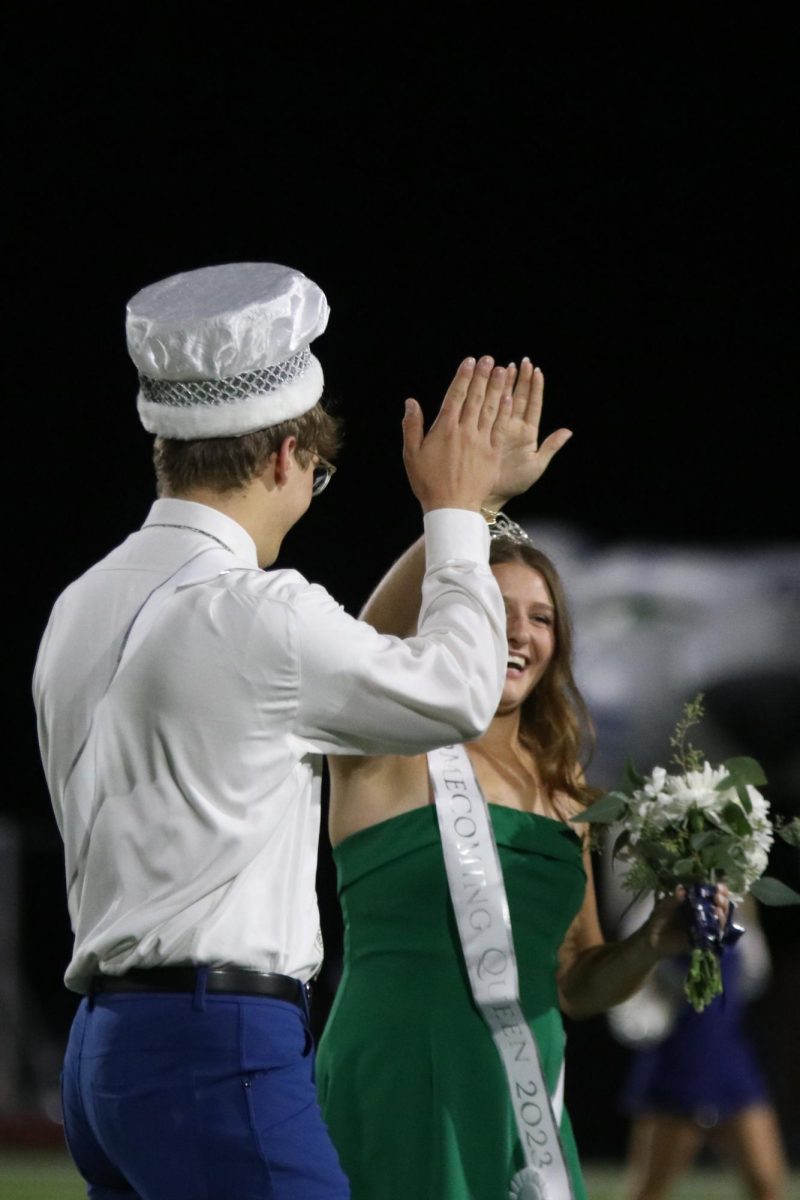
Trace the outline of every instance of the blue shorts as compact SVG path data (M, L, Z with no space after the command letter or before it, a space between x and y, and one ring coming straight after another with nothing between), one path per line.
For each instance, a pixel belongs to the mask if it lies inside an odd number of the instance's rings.
M94 1200L348 1200L350 1192L317 1104L313 1069L314 1051L307 1013L288 1001L257 996L102 993L81 1002L70 1033L62 1080L64 1124L69 1150Z

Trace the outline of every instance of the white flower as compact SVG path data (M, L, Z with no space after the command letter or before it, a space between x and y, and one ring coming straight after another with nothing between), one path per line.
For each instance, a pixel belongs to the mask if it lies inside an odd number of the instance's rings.
M768 853L763 847L756 845L748 852L748 884L757 878L765 871L768 864Z
M700 769L672 775L662 767L655 767L629 799L622 823L628 834L628 843L619 849L619 857L635 868L631 879L640 887L649 879L655 889L674 885L673 863L689 854L690 834L699 828L710 834L716 829L723 844L730 845L731 829L729 806L735 805L747 820L749 831L735 836L736 856L726 855L725 878L734 899L740 898L767 867L769 851L774 837L767 802L754 786L746 786L750 812L746 809L735 786L718 791L719 784L729 773L726 765L714 766L706 761ZM667 840L674 845L673 853L661 857L657 866L643 856L641 843L659 842L663 847Z
M754 827L752 835L755 844L766 852L770 850L774 840L774 834L770 825L758 825Z
M763 821L769 821L769 804L760 792L756 788L751 785L747 785L746 790L752 806L752 812L753 816Z
M690 771L683 775L668 775L665 782L665 788L670 797L669 810L672 817L681 815L693 807L703 810L714 810L723 806L729 798L737 799L735 791L722 793L715 789L727 773L724 767L714 768L706 761L701 771Z
M685 776L669 777L673 779L684 779L687 787L699 791L713 791L716 787L729 773L723 765L715 768L706 761L703 765L702 771L688 771Z
M650 776L646 779L644 790L647 795L656 797L660 795L664 789L664 783L667 777L667 771L663 768L658 766L653 769Z

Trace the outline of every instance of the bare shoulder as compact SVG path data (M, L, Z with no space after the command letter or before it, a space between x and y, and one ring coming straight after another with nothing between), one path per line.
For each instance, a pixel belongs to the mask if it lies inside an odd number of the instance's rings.
M428 804L430 800L426 755L407 756L388 755L374 757L328 756L330 781L329 833L331 844L335 846L345 838L380 822Z
M566 823L570 822L573 817L584 811L585 805L578 799L565 791L557 791L552 796L549 802L555 816ZM578 835L582 836L585 830L581 825L569 825Z

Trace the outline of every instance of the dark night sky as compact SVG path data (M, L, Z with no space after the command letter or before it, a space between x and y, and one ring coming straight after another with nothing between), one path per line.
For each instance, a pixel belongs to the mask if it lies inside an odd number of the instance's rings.
M797 539L795 413L792 228L799 198L791 183L791 32L751 9L627 19L567 4L522 28L501 15L456 25L428 17L372 25L337 15L280 17L267 6L256 22L181 23L167 6L141 8L129 27L83 23L65 10L42 23L26 8L6 67L10 114L7 158L12 220L5 274L10 336L5 368L22 519L21 556L44 559L25 574L22 630L13 647L23 695L39 634L56 592L142 520L152 497L149 443L135 413L135 376L124 346L124 303L142 285L180 270L224 261L271 260L298 266L323 286L332 306L331 322L316 346L348 429L336 484L285 544L284 560L325 584L352 610L420 524L399 456L402 400L415 394L431 416L458 360L466 353L535 358L547 375L544 430L567 424L576 435L538 489L511 511L579 523L597 538L750 545Z
M599 539L647 538L698 545L796 541L796 385L789 361L797 314L789 299L798 269L790 249L798 197L792 186L792 31L755 6L668 6L662 9L564 4L520 24L501 9L447 21L431 14L353 19L345 6L295 10L223 8L206 24L194 9L190 26L167 5L132 8L88 21L66 7L43 16L19 4L4 70L8 92L7 186L13 211L5 267L8 343L5 370L21 531L22 594L13 597L23 627L12 640L11 743L17 775L0 808L38 828L51 820L35 746L29 679L38 639L57 591L142 521L153 496L148 442L135 414L135 377L124 344L124 303L141 286L177 271L225 261L270 260L297 266L323 287L333 308L328 330L316 345L331 391L347 420L347 442L333 486L286 542L283 561L327 585L351 611L420 525L399 456L402 400L416 394L431 417L456 362L466 354L535 358L547 378L544 429L568 425L576 435L534 494L511 511L577 522Z

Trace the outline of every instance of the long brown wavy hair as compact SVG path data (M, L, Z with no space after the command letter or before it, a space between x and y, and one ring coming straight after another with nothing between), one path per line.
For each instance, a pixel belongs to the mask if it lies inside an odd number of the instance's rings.
M554 564L542 551L530 545L502 537L491 540L490 563L519 562L537 571L545 581L554 607L554 652L544 674L523 703L520 716L520 737L535 756L542 784L551 800L561 791L585 805L601 794L584 781L583 771L590 761L595 739L594 728L586 704L574 679L572 665L573 637L568 604L563 585Z

